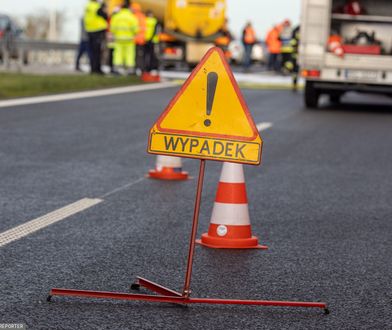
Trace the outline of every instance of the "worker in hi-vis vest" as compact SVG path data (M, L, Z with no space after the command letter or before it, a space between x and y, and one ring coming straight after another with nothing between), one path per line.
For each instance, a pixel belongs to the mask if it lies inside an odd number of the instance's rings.
M144 58L144 72L150 72L154 70L158 70L158 59L156 55L156 46L159 42L159 26L158 21L153 15L152 11L147 11L146 16L146 28L145 35Z
M105 39L105 32L108 26L107 21L107 15L105 11L105 6L96 0L90 0L87 5L85 9L84 18L84 27L88 35L88 41L90 52L90 59L91 73L102 74L101 67L101 58L102 46Z
M108 54L107 63L109 65L110 69L110 73L114 74L116 71L114 69L113 57L115 44L113 35L110 30L110 24L112 16L118 12L118 11L122 8L118 6L113 9L111 16L108 19L108 23L109 25L106 34L106 46L108 50Z
M242 33L242 41L244 48L244 66L245 70L249 69L251 64L251 60L252 50L254 45L257 41L256 34L251 22L247 22L247 23Z
M133 74L135 65L135 35L138 30L138 21L134 14L131 11L129 7L129 1L125 0L120 11L112 16L110 24L110 30L114 38L114 47L113 62L115 67L125 67L128 71L129 74Z
M135 36L136 53L135 58L135 66L138 73L141 73L144 69L144 53L146 21L146 17L141 8L140 4L136 2L132 2L131 9L133 13L136 17L138 21L138 26L139 28L137 33Z

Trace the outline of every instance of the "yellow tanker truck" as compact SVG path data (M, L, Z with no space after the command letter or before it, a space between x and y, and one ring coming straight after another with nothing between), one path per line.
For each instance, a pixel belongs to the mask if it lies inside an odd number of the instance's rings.
M150 9L162 25L163 30L160 36L161 46L161 59L164 65L171 64L177 62L185 62L192 65L198 62L207 49L214 45L218 39L222 36L222 32L225 28L226 6L226 0L138 0L137 2L141 7L144 12ZM107 0L110 13L115 7L122 4L123 0Z

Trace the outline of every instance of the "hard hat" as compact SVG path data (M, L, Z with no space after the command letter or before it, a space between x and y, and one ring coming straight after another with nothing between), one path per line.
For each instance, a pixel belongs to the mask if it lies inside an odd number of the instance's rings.
M135 2L133 2L131 6L131 9L134 11L141 11L141 7L139 3Z

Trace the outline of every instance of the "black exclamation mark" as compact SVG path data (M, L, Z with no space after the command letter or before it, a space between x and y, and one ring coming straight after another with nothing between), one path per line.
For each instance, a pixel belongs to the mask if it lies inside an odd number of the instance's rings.
M207 94L206 109L206 113L208 117L211 113L217 84L218 78L218 76L216 72L209 72L207 76ZM211 125L211 121L210 119L206 119L203 124L207 127Z

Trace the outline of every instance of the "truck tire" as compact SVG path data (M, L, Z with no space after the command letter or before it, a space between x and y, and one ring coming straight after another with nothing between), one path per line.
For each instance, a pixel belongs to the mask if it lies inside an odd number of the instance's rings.
M304 98L306 108L310 109L314 109L318 107L318 103L320 94L320 91L315 88L313 82L309 81L306 81L305 87Z
M341 100L342 94L330 94L329 99L330 97L330 102L335 105L336 105L340 104Z

